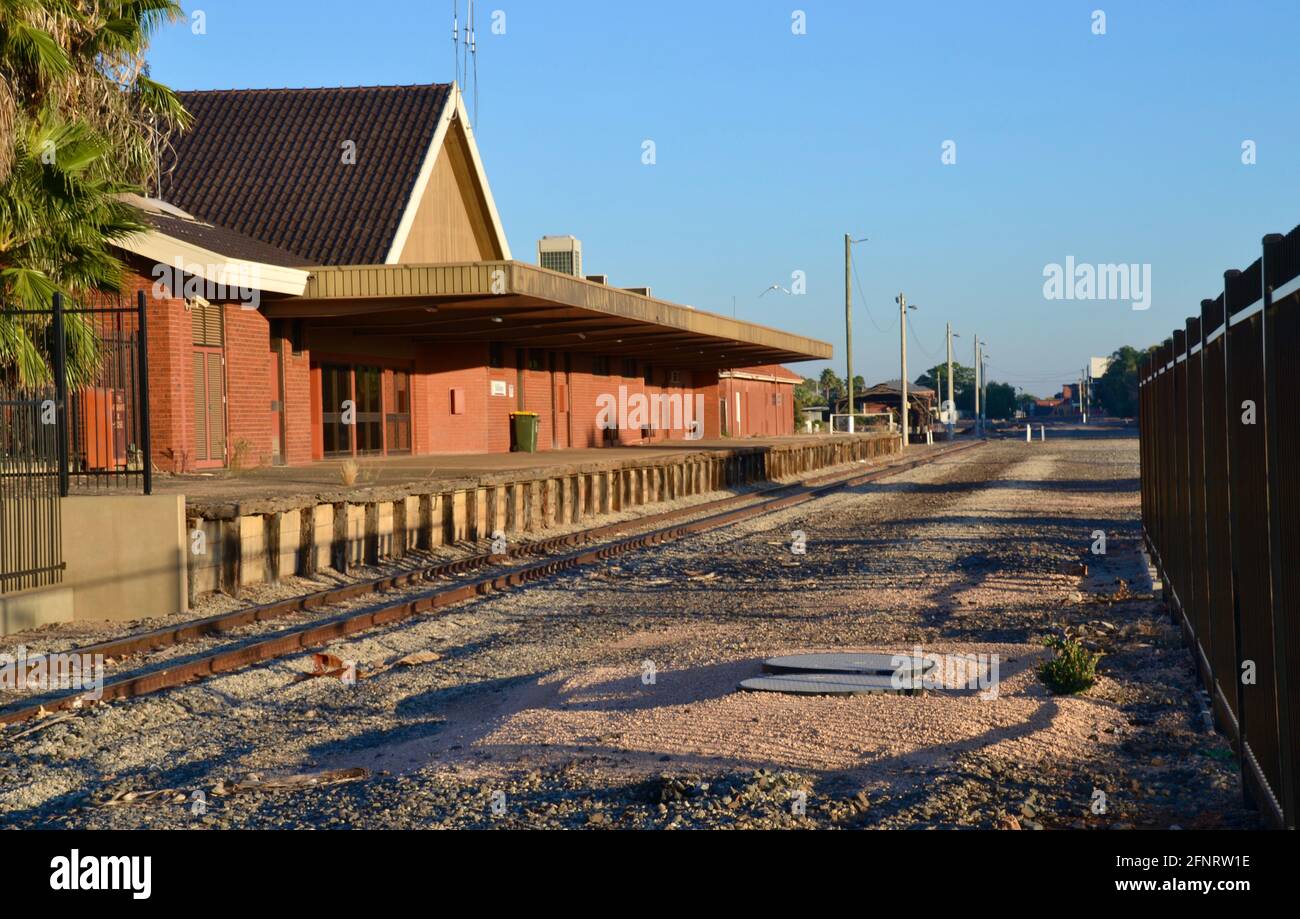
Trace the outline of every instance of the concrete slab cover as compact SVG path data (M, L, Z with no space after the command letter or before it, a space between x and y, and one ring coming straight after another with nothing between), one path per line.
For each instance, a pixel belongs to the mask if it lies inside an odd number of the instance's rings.
M900 670L921 676L934 667L934 660L882 653L863 652L859 653L821 653L781 656L767 659L763 665L763 670L768 673L781 674L810 673L891 675Z
M768 692L802 695L838 695L842 696L889 693L906 695L919 694L920 689L894 688L892 676L872 674L800 673L750 678L741 682L738 688L743 691Z

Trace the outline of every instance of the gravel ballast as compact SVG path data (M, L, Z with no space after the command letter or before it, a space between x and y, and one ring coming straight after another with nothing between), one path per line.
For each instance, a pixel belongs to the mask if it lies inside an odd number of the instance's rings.
M1136 437L1059 438L1045 442L1002 441L791 509L609 561L331 644L329 653L357 664L360 680L310 679L311 654L287 658L136 700L94 707L23 737L0 733L0 825L20 827L968 827L1009 828L1254 827L1258 817L1242 807L1237 767L1227 743L1205 724L1191 659L1152 589L1139 545ZM792 696L734 691L771 656L821 651L929 654L940 664L921 695ZM1103 654L1096 685L1077 697L1053 696L1036 676L1047 637L1066 629ZM367 777L334 786L223 793L236 781L356 767ZM104 807L115 794L161 790L175 794ZM434 652L425 663L366 673L414 652ZM1096 529L1108 534L1105 556L1089 554Z

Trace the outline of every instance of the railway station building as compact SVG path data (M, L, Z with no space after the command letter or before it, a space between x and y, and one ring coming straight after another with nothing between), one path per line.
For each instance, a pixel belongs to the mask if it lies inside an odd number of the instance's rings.
M132 289L147 292L152 461L160 469L181 473L238 465L299 465L336 457L506 452L512 448L512 412L536 413L539 450L794 433L794 374L782 363L831 357L829 343L656 299L647 288L619 288L600 276L583 276L580 258L541 258L550 268L513 258L459 90L454 85L182 92L195 125L173 140L155 197L140 200L151 230L123 242Z

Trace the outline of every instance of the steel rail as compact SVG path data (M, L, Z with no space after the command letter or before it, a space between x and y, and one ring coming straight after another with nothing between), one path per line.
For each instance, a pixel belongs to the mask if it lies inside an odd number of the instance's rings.
M469 599L543 579L554 574L637 550L724 527L750 518L800 505L840 490L889 477L980 446L982 442L976 441L817 485L805 481L775 486L759 494L795 489L794 494L766 499L685 522L655 529L428 592L409 598L282 630L265 639L227 647L168 668L128 674L103 684L101 693L93 697L80 690L0 709L0 725L19 723L47 713L105 701L137 697L302 651L355 633L390 624ZM157 649L260 620L410 584L431 577L430 573L499 562L501 555L482 555L333 589L295 599L214 616L176 627L115 639L66 652L70 655L109 655L108 651ZM612 524L517 547L518 555L543 546L568 546L640 524L699 513L752 499L753 492L645 518Z

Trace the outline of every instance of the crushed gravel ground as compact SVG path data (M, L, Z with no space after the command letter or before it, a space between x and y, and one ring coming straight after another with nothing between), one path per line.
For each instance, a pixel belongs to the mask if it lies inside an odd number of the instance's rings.
M175 627L186 622L369 581L492 552L492 540L485 539L412 552L402 557L353 568L347 575L329 568L309 577L291 576L276 582L244 586L238 599L219 593L206 594L184 615L125 621L83 621L50 624L36 629L0 636L0 652L16 657L59 653L145 631ZM394 589L296 611L149 652L104 661L105 679L166 668L238 642L250 643L286 630L406 597L416 597L437 586L447 586L463 579L460 575L422 581L408 588ZM655 518L666 513L685 512L675 523L716 513L709 505L725 498L751 496L760 501L764 490L776 484L804 481L794 476L634 507L624 511L589 517L579 523L553 524L535 534L528 534L523 541L569 535L594 527L627 523L627 534L661 527ZM896 454L871 461L859 461L820 469L806 480L816 484L825 479L855 475L872 468L903 462ZM20 686L0 685L0 708L22 702L33 703L62 694L33 682ZM501 564L476 568L463 577L492 576L543 556L526 555ZM944 450L942 446L923 448L908 459Z
M1259 817L1242 806L1238 769L1225 739L1208 729L1189 653L1153 592L1139 544L1136 437L1116 431L1029 443L1009 439L797 507L336 642L328 652L356 664L361 680L309 679L311 655L284 659L149 697L95 707L23 737L0 733L0 825L18 827L908 827L1039 828L1254 827ZM770 655L818 650L919 650L941 660L940 679L919 696L799 697L734 691ZM1103 654L1096 685L1078 697L1053 696L1036 676L1047 637L1067 629ZM331 786L230 793L235 781L361 767L365 778ZM413 652L434 652L429 662L364 677L368 671ZM161 792L144 803L104 804L116 794ZM1090 554L1097 529L1107 536L1106 555Z

